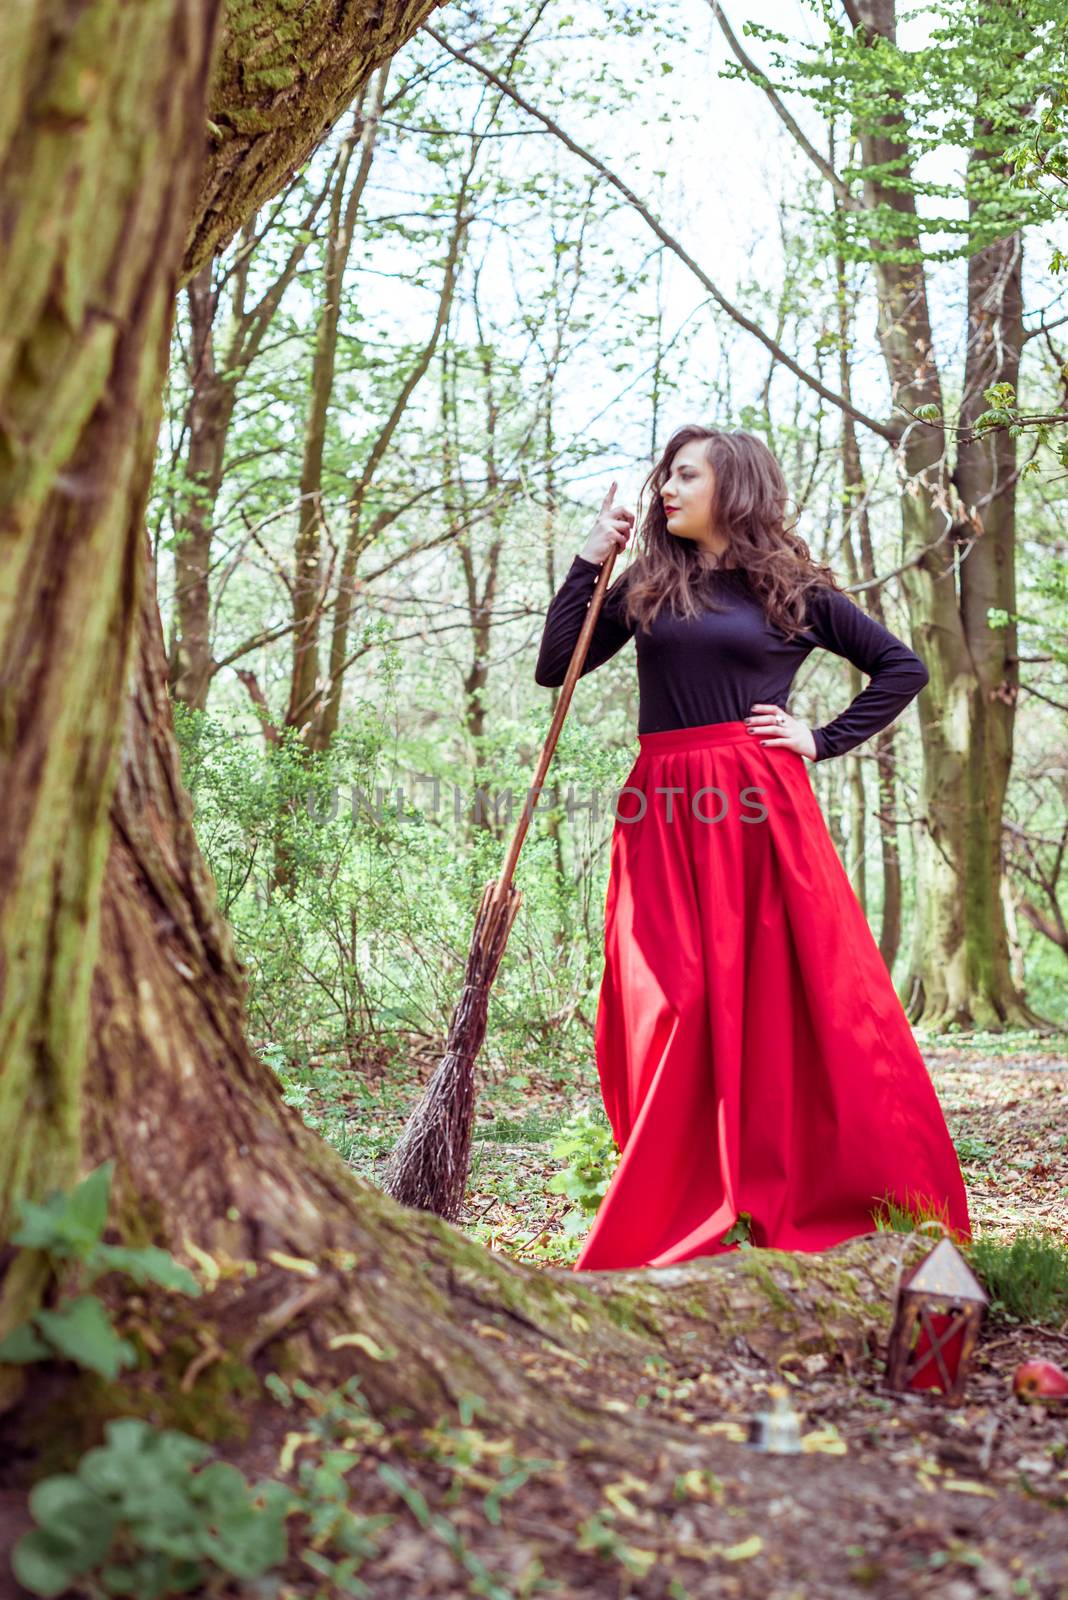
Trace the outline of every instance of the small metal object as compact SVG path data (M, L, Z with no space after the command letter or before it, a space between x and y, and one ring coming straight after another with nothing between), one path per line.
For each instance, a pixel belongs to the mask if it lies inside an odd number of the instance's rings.
M749 1447L767 1453L788 1454L801 1453L801 1418L790 1402L788 1390L782 1385L769 1385L768 1392L773 1404L769 1411L758 1413L751 1419L748 1442Z

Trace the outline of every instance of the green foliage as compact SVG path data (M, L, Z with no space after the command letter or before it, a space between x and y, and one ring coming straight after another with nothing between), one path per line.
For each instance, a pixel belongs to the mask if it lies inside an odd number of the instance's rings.
M0 1361L14 1365L43 1360L66 1359L109 1380L114 1379L122 1368L136 1364L136 1353L132 1345L117 1334L103 1305L95 1296L87 1295L67 1301L56 1311L40 1310L28 1322L16 1327L0 1346Z
M496 1526L500 1524L502 1502L518 1492L530 1479L561 1468L562 1463L551 1459L518 1454L508 1444L470 1425L474 1411L485 1404L479 1396L466 1396L461 1408L462 1426L456 1427L444 1422L422 1434L427 1455L451 1471L451 1480L445 1503L455 1503L467 1486L485 1490L483 1506L487 1521Z
M1035 1225L1021 1230L1010 1242L983 1236L956 1243L990 1297L989 1313L994 1320L1061 1326L1068 1315L1068 1250L1056 1232ZM923 1229L924 1222L938 1218L937 1212L923 1205L911 1211L886 1198L874 1219L877 1230L908 1233ZM974 1152L964 1140L957 1145L963 1161ZM981 1140L972 1143L983 1148L974 1153L984 1159L990 1148Z
M109 1271L121 1271L139 1284L156 1283L162 1287L194 1296L201 1292L197 1280L166 1251L150 1246L133 1248L103 1243L101 1237L106 1227L114 1160L108 1160L94 1169L69 1192L55 1191L41 1204L22 1199L19 1224L11 1236L11 1242L25 1248L46 1251L54 1261L79 1261L84 1281L90 1283Z
M405 1474L392 1464L383 1462L378 1465L377 1472L382 1481L402 1499L421 1527L438 1537L467 1573L467 1592L472 1595L484 1596L488 1600L512 1600L516 1589L507 1578L494 1574L474 1551L469 1548L460 1531L445 1515L432 1511L422 1492L409 1482Z
M751 1232L752 1214L742 1210L739 1214L738 1219L724 1235L722 1242L726 1244L738 1243L741 1248L752 1248Z
M963 1164L988 1163L998 1154L996 1146L992 1141L976 1136L964 1135L955 1139L954 1143L958 1157Z
M286 1087L287 1096L310 1120L321 1115L314 1106L345 1084L362 1113L373 1108L365 1079L369 1065L392 1088L410 1078L412 1042L442 1043L460 988L482 885L498 871L510 800L513 826L530 776L521 754L541 725L500 718L479 778L501 820L493 829L472 826L474 791L465 769L451 772L441 755L415 740L386 757L382 722L359 704L326 753L265 750L234 739L229 719L175 708L185 778L193 794L197 831L248 974L252 1035ZM524 904L490 995L488 1041L502 1080L524 1088L532 1038L548 1038L557 1060L584 1058L589 1048L581 1023L569 1019L590 995L596 975L581 904L586 885L559 873L555 850L542 825L540 804L537 824L523 848ZM585 849L603 833L607 791L619 776L619 754L587 749L576 726L560 742L556 775L565 827L567 789L601 794L599 818L573 808L571 849ZM345 1118L330 1116L316 1127L347 1159L357 1152ZM279 854L292 866L292 883L284 890L271 882Z
M13 1571L23 1587L38 1596L60 1596L76 1581L94 1575L98 1592L148 1600L200 1590L212 1572L250 1580L280 1563L286 1556L285 1518L293 1501L288 1488L268 1480L251 1488L236 1467L217 1461L194 1471L210 1453L208 1446L180 1432L155 1430L140 1418L110 1420L105 1429L107 1443L84 1455L75 1474L44 1479L31 1490L30 1509L38 1526L21 1538L13 1553Z
M316 1592L316 1600L333 1600L339 1593L368 1598L370 1590L358 1576L361 1566L380 1551L380 1535L396 1521L390 1513L363 1515L352 1508L353 1488L347 1477L360 1463L362 1450L377 1448L386 1431L373 1415L356 1375L337 1389L323 1392L299 1377L289 1384L277 1374L268 1374L264 1383L281 1406L290 1411L298 1402L308 1411L299 1436L301 1447L293 1509L303 1515L301 1562L324 1579L325 1587Z
M11 1242L27 1250L43 1252L69 1292L110 1272L120 1272L140 1285L150 1283L195 1297L201 1293L197 1280L168 1253L155 1247L132 1248L107 1244L100 1238L106 1228L113 1161L99 1165L70 1192L55 1191L42 1202L21 1201L19 1224L11 1236ZM69 1295L54 1309L41 1309L0 1341L0 1363L19 1364L65 1358L110 1380L137 1361L134 1347L117 1334L101 1301L94 1294Z
M814 37L798 41L751 20L740 31L763 44L771 70L753 75L732 61L720 75L771 85L787 101L801 95L825 119L839 124L841 148L862 131L884 140L884 160L839 162L839 177L857 195L864 180L878 184L885 197L873 202L869 190L860 206L833 218L847 260L907 263L962 259L1022 226L1048 221L1063 201L1064 139L1063 110L1068 82L1068 58L1060 0L1027 0L1015 6L990 6L983 0L939 0L898 14L895 40L844 25L832 0L806 0L819 23ZM959 150L959 174L946 181L921 174L925 155ZM822 202L812 210L811 222L826 235L832 223Z
M577 1210L565 1223L565 1230L573 1233L586 1228L590 1216L597 1213L620 1157L611 1128L606 1119L583 1108L576 1112L562 1128L552 1147L553 1156L567 1164L548 1183L551 1192L565 1195L575 1203Z
M972 1242L966 1252L971 1266L990 1296L989 1314L996 1320L1061 1327L1068 1316L1068 1252L1062 1239L1051 1230L1033 1226L1021 1230L1010 1243L1000 1239L980 1237Z
M639 1578L645 1577L656 1563L656 1553L629 1545L615 1526L616 1512L605 1506L594 1512L580 1523L575 1549L584 1553L592 1553L608 1561L618 1562L629 1572Z

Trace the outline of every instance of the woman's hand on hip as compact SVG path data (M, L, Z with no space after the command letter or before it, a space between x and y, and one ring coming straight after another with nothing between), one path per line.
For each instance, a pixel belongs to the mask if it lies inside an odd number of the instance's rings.
M778 706L756 702L744 720L749 730L750 735L766 746L790 749L811 761L815 761L817 753L815 739L809 727Z

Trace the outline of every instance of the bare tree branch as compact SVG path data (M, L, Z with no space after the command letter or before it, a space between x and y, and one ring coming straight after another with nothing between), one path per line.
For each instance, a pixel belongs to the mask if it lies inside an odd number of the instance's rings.
M718 0L707 0L730 48L743 68L764 92L769 102L802 151L806 154L831 186L844 209L855 211L863 209L862 205L824 156L812 145L766 76L747 53L734 33Z
M698 264L630 188L597 157L573 140L559 125L530 103L504 79L470 55L454 46L432 26L425 24L423 30L451 55L482 75L524 111L547 127L567 148L597 170L612 185L672 252L682 261L729 317L758 340L795 376L830 404L845 412L878 436L892 443L899 439L901 430L896 424L880 421L859 410L804 369L756 323L730 302Z

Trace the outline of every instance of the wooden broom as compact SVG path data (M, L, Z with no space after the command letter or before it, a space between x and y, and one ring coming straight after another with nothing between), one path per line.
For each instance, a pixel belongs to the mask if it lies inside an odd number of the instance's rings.
M489 989L497 973L523 895L513 884L513 873L577 682L618 551L612 548L602 564L532 781L530 802L524 804L499 876L484 886L465 970L463 987L451 1019L444 1054L427 1083L421 1100L410 1116L389 1161L382 1185L386 1193L404 1205L428 1211L454 1222L459 1218L466 1190L474 1109L474 1065L485 1036ZM603 506L610 506L616 488L613 482Z

